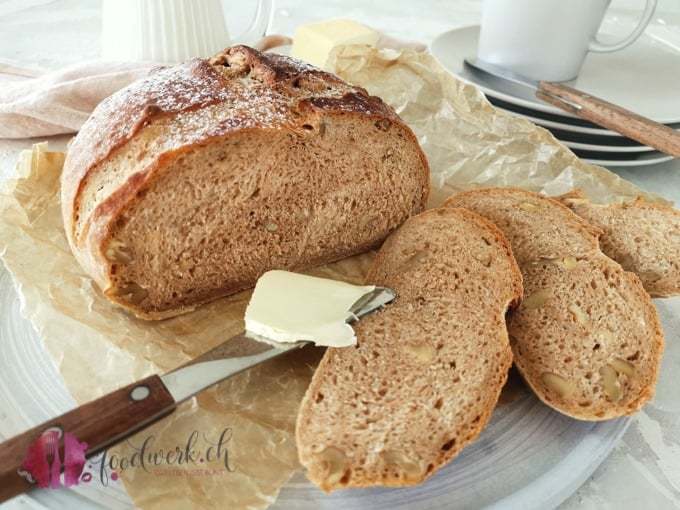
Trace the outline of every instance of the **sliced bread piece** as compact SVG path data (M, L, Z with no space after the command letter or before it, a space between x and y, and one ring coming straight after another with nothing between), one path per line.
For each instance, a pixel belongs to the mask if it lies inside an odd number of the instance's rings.
M652 396L663 348L663 338L656 310L638 278L624 270L600 251L597 242L597 230L583 225L583 221L557 201L525 190L499 188L476 190L455 195L443 204L449 207L466 207L494 221L507 235L511 243L519 242L518 251L523 255L520 265L524 277L525 297L519 309L510 316L508 325L515 363L523 377L541 400L562 413L582 420L602 420L634 413ZM530 209L522 205L528 203L536 206Z
M680 294L680 211L667 205L649 202L640 197L630 202L605 205L595 204L589 201L581 190L575 190L557 198L578 215L603 231L600 241L603 252L616 261L626 270L633 272L639 276L646 290L654 297L668 297Z
M510 317L509 328L515 363L533 390L545 403L572 417L590 420L608 419L637 412L653 394L663 347L663 339L655 308L635 275L623 270L619 264L598 252L581 259L571 257L549 260L539 260L522 265L525 287L525 298L522 304Z
M297 443L300 460L311 480L327 492L342 487L397 486L418 484L458 454L485 426L495 406L512 361L505 321L506 310L522 296L521 277L507 242L499 230L475 213L459 209L432 209L410 219L388 238L378 255L366 281L393 288L398 293L395 302L383 310L356 323L357 347L327 350L301 404L297 422Z

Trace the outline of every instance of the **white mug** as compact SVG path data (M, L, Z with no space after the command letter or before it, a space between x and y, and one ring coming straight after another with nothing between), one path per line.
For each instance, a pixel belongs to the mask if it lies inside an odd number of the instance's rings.
M640 22L632 33L617 43L607 44L600 42L595 38L611 0L484 0L477 58L501 66L533 79L551 81L567 81L576 78L588 52L610 52L622 49L634 42L642 33L653 15L657 0L647 0Z
M144 60L167 63L181 62L194 57L207 57L236 42L248 44L253 44L265 35L271 17L273 0L258 0L256 13L250 27L236 38L230 38L225 20L222 0L104 0L102 7L102 24L101 57L107 60L138 61Z

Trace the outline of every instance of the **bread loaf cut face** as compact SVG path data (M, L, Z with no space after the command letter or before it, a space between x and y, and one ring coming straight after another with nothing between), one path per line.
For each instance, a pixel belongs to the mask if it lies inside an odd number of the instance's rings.
M491 220L505 232L513 248L517 243L525 291L522 304L510 315L508 325L515 364L529 385L540 399L562 413L582 420L603 420L631 414L640 409L653 395L663 349L663 336L656 310L638 278L601 252L598 246L599 230L590 226L557 201L535 193L517 189L498 188L476 190L455 195L445 202L445 207L465 207Z
M652 203L640 198L623 203L602 205L591 203L579 189L557 198L579 216L603 231L600 241L603 252L616 261L626 270L635 273L641 280L647 292L654 297L668 297L680 294L680 211L664 204Z
M408 217L420 211L427 200L430 170L414 135L389 106L360 88L351 86L335 76L289 58L238 45L209 60L194 60L179 66L163 69L111 96L97 107L69 148L62 180L62 204L65 227L74 254L110 299L144 318L157 319L189 311L199 304L250 287L262 273L273 268L298 269L337 260L375 247Z
M398 298L381 311L364 318L354 325L358 341L355 347L327 350L315 374L299 409L296 434L300 460L310 479L325 491L346 487L417 485L458 454L462 448L474 440L489 420L512 362L505 321L506 310L522 296L521 276L508 244L499 230L478 215L461 209L432 209L413 217L388 238L378 254L366 282L395 289Z

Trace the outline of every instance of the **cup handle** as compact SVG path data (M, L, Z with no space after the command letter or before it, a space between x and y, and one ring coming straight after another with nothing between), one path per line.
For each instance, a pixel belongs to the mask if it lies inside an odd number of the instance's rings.
M256 11L252 22L248 29L245 32L234 38L235 44L247 44L252 45L265 36L270 24L273 11L273 0L259 0L258 2Z
M606 44L600 42L595 39L590 42L589 47L589 51L602 53L618 51L633 43L642 33L650 21L657 4L657 0L647 0L641 19L634 31L621 41L616 43Z

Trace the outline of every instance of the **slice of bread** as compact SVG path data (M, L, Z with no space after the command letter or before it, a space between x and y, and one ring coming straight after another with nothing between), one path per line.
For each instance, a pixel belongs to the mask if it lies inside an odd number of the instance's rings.
M503 188L476 190L455 195L443 204L449 207L464 207L486 217L498 225L521 255L520 266L524 277L525 296L521 306L510 316L508 325L515 364L529 385L541 400L562 413L582 420L602 420L630 414L638 410L653 394L663 348L663 337L656 310L637 276L624 270L600 251L597 242L598 230L590 227L558 201L525 190Z
M668 297L680 294L680 211L667 205L649 202L640 197L630 202L605 205L591 203L581 190L575 190L557 198L578 215L603 231L600 241L603 252L616 261L625 269L638 275L648 293L655 297Z
M565 258L533 261L522 266L525 285L525 301L510 317L509 328L515 363L536 394L549 405L563 413L579 419L602 420L635 413L653 394L663 346L662 335L655 310L637 277L600 252L582 258Z
M496 227L474 213L460 209L432 209L410 219L385 242L377 257L366 281L395 289L398 299L382 311L362 319L355 326L358 342L357 347L327 350L306 393L298 415L296 434L300 460L311 480L327 492L342 487L397 486L418 484L458 454L485 426L495 406L512 362L505 320L506 310L522 296L521 276L506 239Z

